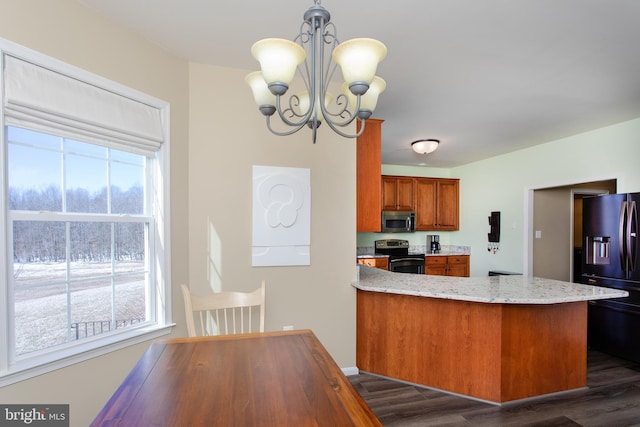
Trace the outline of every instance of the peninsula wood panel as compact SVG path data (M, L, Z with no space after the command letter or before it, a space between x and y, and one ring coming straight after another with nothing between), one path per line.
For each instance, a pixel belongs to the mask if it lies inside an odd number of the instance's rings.
M357 290L357 346L356 363L360 370L498 403L560 391L586 387L586 302L546 305L489 304Z
M503 363L502 390L502 402L543 394L586 387L587 383L587 309L588 303L585 301L560 304L536 305L519 305L503 304L502 325L502 359Z

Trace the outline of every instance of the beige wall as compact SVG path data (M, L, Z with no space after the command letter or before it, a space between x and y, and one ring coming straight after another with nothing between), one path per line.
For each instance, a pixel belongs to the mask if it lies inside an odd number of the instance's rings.
M0 6L0 37L12 41L165 100L171 103L171 190L173 318L177 324L173 336L184 335L184 312L178 284L190 281L194 290L205 291L213 279L219 278L223 289L251 289L263 278L267 279L267 330L279 330L286 325L312 329L341 367L355 366L355 291L349 284L355 277L355 141L336 137L325 125L314 146L307 128L294 136L283 138L269 134L244 82L245 71L188 64L149 44L137 36L110 23L71 0L5 1ZM251 268L251 165L298 167L311 169L311 266ZM53 403L70 403L72 426L88 425L147 347L145 343L8 386L0 388L0 401L4 403L46 402ZM207 273L209 258L219 259L213 275ZM210 244L211 229L219 240L217 246Z
M581 259L575 257L574 248L582 248L582 196L603 193L616 194L616 180L608 180L581 184L535 190L533 197L533 248L532 271L534 276L567 281L578 281L580 277L574 277L574 265L581 264ZM540 231L541 237L536 239L535 232Z
M266 330L281 330L283 326L312 329L341 367L355 367L355 291L349 284L355 277L355 140L338 137L325 125L321 126L316 144L312 144L310 131L306 128L286 138L270 134L244 80L248 71L193 64L190 68L189 233L189 270L193 292L204 292L218 282L223 290L248 290L257 287L262 279L266 279ZM311 173L311 265L294 267L251 267L252 165L309 168ZM220 260L217 268L206 269L208 257Z
M151 45L136 35L113 25L71 0L10 0L0 2L0 37L14 42L167 101L171 103L171 172L172 280L174 284L188 279L188 193L187 189L188 131L188 64ZM8 386L0 388L0 403L70 403L71 426L87 426L124 378L147 347L148 343L138 345ZM174 285L174 320L183 320L182 298ZM182 321L173 334L182 334L185 330Z
M570 281L570 269L571 263L570 258L572 247L571 242L572 226L571 206L573 202L571 188L562 187L554 189L539 190L534 192L534 204L533 227L534 232L533 249L533 275L550 279ZM535 238L535 231L540 231L540 238Z

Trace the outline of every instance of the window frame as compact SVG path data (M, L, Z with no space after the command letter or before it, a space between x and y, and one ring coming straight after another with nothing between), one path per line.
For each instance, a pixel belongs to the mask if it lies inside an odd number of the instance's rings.
M7 146L4 113L0 114L0 163L2 170L0 177L0 239L6 243L0 246L0 320L0 387L21 381L162 336L169 334L175 325L172 321L170 244L170 130L169 126L170 105L164 101L65 63L4 39L0 38L0 68L3 72L0 81L0 93L4 93L4 65L2 59L5 53L148 105L160 110L164 139L154 158L147 157L147 178L151 221L149 236L150 243L153 247L153 257L149 257L151 288L154 294L155 323L135 328L126 328L119 332L93 336L79 341L72 346L63 346L58 350L21 358L15 363L11 363L13 350L10 344L9 317L13 312L13 307L9 307L8 292L13 256L8 251L10 237L8 207Z

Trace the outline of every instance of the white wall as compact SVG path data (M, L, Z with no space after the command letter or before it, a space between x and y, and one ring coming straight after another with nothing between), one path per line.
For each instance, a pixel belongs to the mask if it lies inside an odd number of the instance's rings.
M530 267L531 231L525 226L531 221L532 193L534 189L610 179L618 179L618 192L640 192L640 169L638 165L640 157L640 118L512 153L452 169L450 175L461 179L460 191L461 205L460 230L452 235L451 239L456 244L472 246L471 267L471 276L486 275L490 269L528 272ZM501 248L495 255L486 251L488 226L487 219L491 211L501 211Z
M580 183L613 179L617 179L619 192L640 192L640 118L522 150L455 168L411 167L392 165L382 165L382 173L388 175L447 177L460 179L460 231L440 233L442 244L471 246L471 276L486 276L489 270L505 270L531 274L532 231L526 226L532 222L533 190ZM408 239L411 245L424 245L426 231L406 234L357 233L357 246L372 246L375 239L394 238ZM501 236L500 249L494 254L487 251L488 217L492 211L501 211Z

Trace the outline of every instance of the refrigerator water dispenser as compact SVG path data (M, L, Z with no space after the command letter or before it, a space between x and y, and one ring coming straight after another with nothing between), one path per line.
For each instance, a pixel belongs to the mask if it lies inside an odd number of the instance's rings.
M586 263L594 265L603 265L610 264L610 237L602 236L586 236L586 248L587 252L586 257Z

